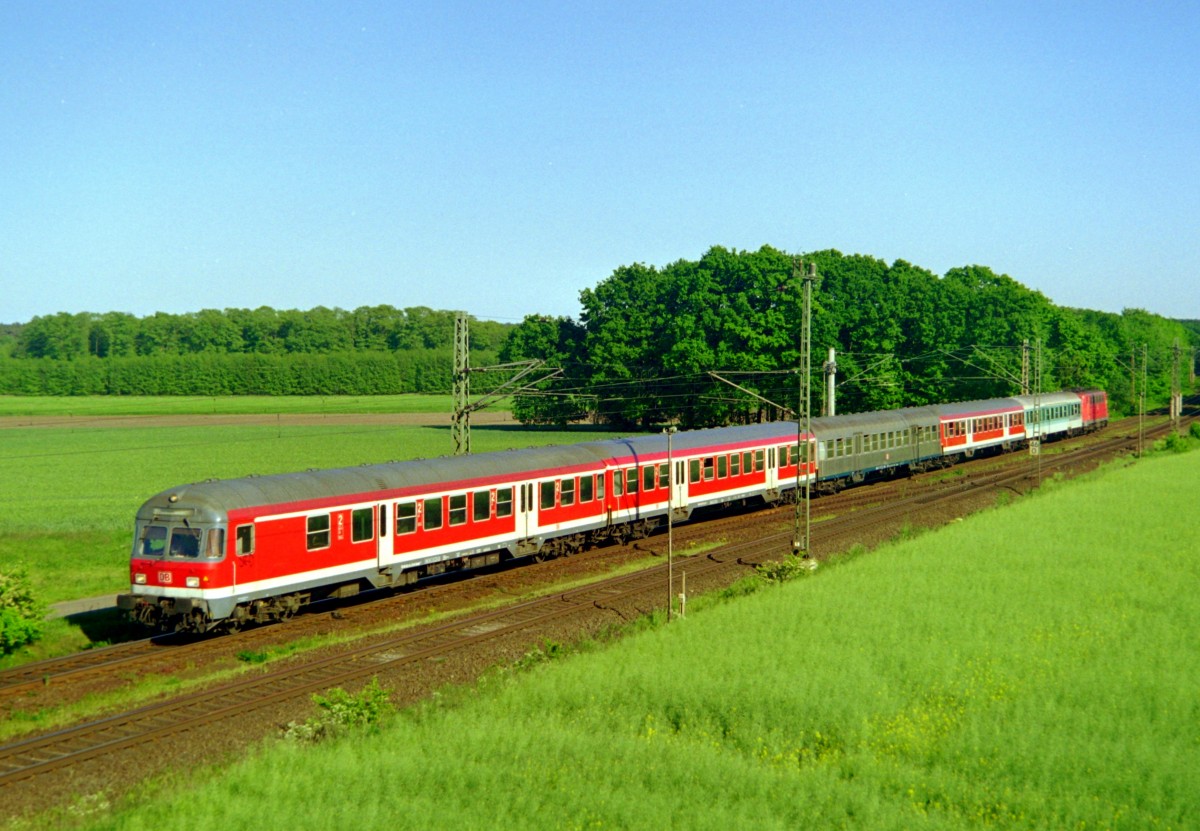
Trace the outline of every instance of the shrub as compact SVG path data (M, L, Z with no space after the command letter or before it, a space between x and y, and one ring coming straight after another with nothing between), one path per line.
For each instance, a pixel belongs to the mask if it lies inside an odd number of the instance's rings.
M763 563L756 567L757 574L767 581L781 583L800 577L808 576L816 570L818 566L816 560L803 558L794 554L790 554L778 561L770 561Z
M1172 433L1163 440L1155 443L1155 450L1161 449L1176 453L1182 453L1191 449L1191 441L1179 433Z
M333 688L326 697L315 693L312 698L322 712L303 723L292 722L287 725L285 736L289 740L314 743L339 736L354 730L377 731L384 718L394 711L389 691L380 686L376 676L355 696L341 688Z
M44 611L43 606L34 598L27 574L22 566L0 571L0 653L9 654L24 645L32 642L41 636Z

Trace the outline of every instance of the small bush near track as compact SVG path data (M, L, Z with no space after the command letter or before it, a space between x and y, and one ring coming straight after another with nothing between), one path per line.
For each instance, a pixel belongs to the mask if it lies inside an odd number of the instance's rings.
M34 597L26 571L22 566L0 571L0 654L8 654L40 637L42 630L43 607Z
M818 564L816 560L804 558L790 553L780 560L769 561L756 566L756 572L762 578L770 582L780 583L808 576L817 570Z
M316 743L337 737L356 730L377 732L383 720L395 710L390 700L390 692L382 687L376 676L357 694L352 694L341 688L335 688L325 696L316 694L311 698L321 711L319 715L302 723L292 722L286 727L285 737L289 740L305 743Z

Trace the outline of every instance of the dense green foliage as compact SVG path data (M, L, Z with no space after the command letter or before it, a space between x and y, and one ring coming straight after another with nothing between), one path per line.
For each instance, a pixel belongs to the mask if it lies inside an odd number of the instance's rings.
M822 398L821 367L830 347L837 349L838 411L849 412L1007 395L1020 391L1024 343L1028 343L1031 381L1041 345L1042 388L1101 387L1111 392L1115 412L1130 411L1129 356L1148 344L1150 401L1163 402L1170 387L1173 343L1178 339L1188 357L1200 336L1180 323L1135 310L1119 315L1055 307L1045 296L981 265L952 269L943 278L900 259L890 265L872 257L823 250L803 257L818 266L812 314L814 408ZM766 246L751 253L713 247L697 262L681 260L660 269L639 264L620 267L597 286L583 291L581 321L530 316L510 335L500 359L542 358L564 369L564 377L517 401L513 411L525 421L566 421L586 411L623 426L677 420L689 427L761 418L769 406L708 375L713 370L783 407L797 406L803 295L791 255Z
M1200 820L1200 749L1195 732L1200 660L1191 623L1200 612L1200 563L1187 545L1200 456L1167 456L1042 494L786 584L632 636L615 646L499 677L470 694L445 694L427 708L384 723L378 737L362 733L314 746L281 742L216 777L146 790L140 804L95 817L87 827L127 831L246 826L260 820L268 803L276 825L298 831L348 823L361 830L414 828L991 829L1195 828Z
M260 309L205 310L184 315L157 314L141 319L125 313L62 313L36 318L25 325L8 325L0 336L0 393L34 395L358 395L449 392L453 368L454 312L374 306L348 311L320 307L307 311ZM473 365L490 364L512 325L472 319L470 329Z
M20 647L37 639L41 635L43 610L35 597L25 568L8 565L0 572L0 654L8 654Z

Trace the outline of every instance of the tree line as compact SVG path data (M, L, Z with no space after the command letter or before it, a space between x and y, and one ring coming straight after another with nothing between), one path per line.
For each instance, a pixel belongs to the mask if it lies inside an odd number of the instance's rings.
M125 313L59 313L4 327L0 334L0 393L36 395L281 395L446 393L452 384L455 312L418 307L401 309L381 304L348 311L319 307L309 310L242 309L208 310L186 314L159 313L141 318ZM474 366L492 363L512 324L470 319L470 347Z
M680 260L660 268L636 263L619 267L594 287L581 291L581 318L530 315L519 325L470 320L471 365L539 359L563 372L513 401L516 417L530 423L563 423L586 418L626 428L673 423L694 427L778 417L799 408L803 284L794 273L795 256L766 245L755 252L712 247L698 261ZM1168 398L1175 371L1175 344L1179 344L1182 382L1189 386L1200 328L1196 321L1173 321L1135 308L1116 314L1054 306L1045 296L985 266L964 266L940 276L913 264L827 250L803 255L817 267L811 318L814 413L823 403L822 365L830 348L836 349L838 412L851 412L1012 395L1020 390L1024 361L1032 384L1040 373L1042 390L1098 386L1107 390L1115 413L1135 411L1145 346L1148 401L1161 407ZM0 394L236 395L445 393L453 383L454 312L372 305L349 311L320 307L307 311L225 309L180 315L58 314L0 328ZM489 374L471 379L476 394L499 379Z
M1193 348L1200 340L1194 328L1137 309L1115 314L1056 307L1045 296L983 266L956 267L942 277L900 259L890 264L876 258L827 250L803 256L818 267L811 314L814 413L823 404L822 366L830 346L836 350L838 413L1005 396L1019 392L1025 360L1032 384L1040 368L1042 390L1097 386L1108 390L1116 412L1132 411L1131 358L1141 362L1141 344L1147 344L1149 399L1164 403L1170 391L1175 343L1181 344L1183 383L1188 385ZM598 285L581 293L581 319L529 316L511 332L499 355L502 361L538 358L563 369L563 375L515 401L515 414L528 422L563 422L587 416L630 428L673 422L693 427L769 418L799 409L803 294L791 254L766 246L754 252L713 247L697 261L680 260L661 268L637 264L621 266Z
M62 314L35 317L30 323L6 326L13 337L11 357L73 360L87 357L108 358L209 353L226 354L327 354L331 353L453 349L455 312L419 307L400 309L388 305L363 306L352 311L317 307L310 310L240 309L209 309L183 314L158 313L140 318L125 312ZM471 348L480 351L496 351L513 325L471 319Z

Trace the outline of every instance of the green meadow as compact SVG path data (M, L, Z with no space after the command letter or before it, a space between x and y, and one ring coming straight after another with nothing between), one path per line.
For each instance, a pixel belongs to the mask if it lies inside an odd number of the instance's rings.
M1200 453L1189 453L1115 467L1071 485L1053 483L1032 498L819 570L815 575L730 602L695 603L686 619L634 633L611 647L496 675L470 690L448 691L439 701L394 717L375 733L313 746L275 741L251 759L197 782L158 783L115 811L97 793L80 802L93 828L125 831L251 826L269 804L273 825L294 829L566 828L1185 829L1200 827L1200 652L1194 626L1200 615L1200 549L1195 535Z

